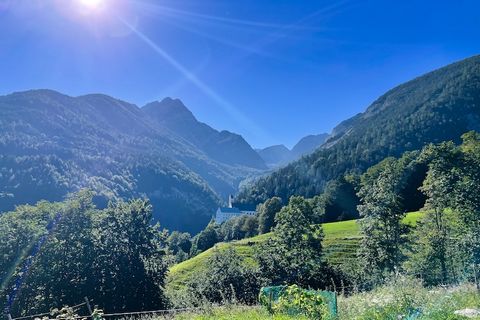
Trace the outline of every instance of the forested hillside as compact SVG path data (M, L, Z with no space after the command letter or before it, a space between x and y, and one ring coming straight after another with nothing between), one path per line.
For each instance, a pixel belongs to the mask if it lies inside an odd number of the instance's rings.
M280 196L285 202L291 195L300 195L310 197L322 193L328 181L339 177L349 172L361 172L388 156L399 156L405 151L421 149L424 145L449 140L459 142L461 135L470 130L478 130L480 126L480 56L475 56L432 72L392 89L377 100L364 112L339 124L333 131L331 136L321 148L312 154L257 180L245 188L237 197L239 203L255 204L260 203L273 196Z
M61 200L69 193L87 187L97 192L96 203L102 205L114 198L149 197L155 209L154 215L166 227L194 232L200 230L210 219L215 209L226 195L235 191L240 181L264 166L259 157L241 137L232 135L243 142L241 152L249 149L257 161L250 163L241 159L235 163L216 157L196 146L196 143L160 124L144 110L134 105L103 95L90 95L74 98L49 90L37 90L17 93L0 97L0 212L11 210L17 205L36 202L43 199L53 201ZM215 146L234 155L237 145L226 142Z

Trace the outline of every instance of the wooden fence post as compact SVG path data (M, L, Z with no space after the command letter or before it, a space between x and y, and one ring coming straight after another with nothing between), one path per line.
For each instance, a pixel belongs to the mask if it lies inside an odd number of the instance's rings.
M333 290L336 294L337 290L336 285L334 280L332 276L331 281L333 286Z
M89 315L90 317L93 313L93 311L91 307L90 302L88 298L89 297L84 297L89 313Z
M271 313L273 312L272 309L273 311L272 306L273 295L273 291L272 289L269 293L269 312Z
M333 316L338 317L338 297L336 292L334 293L335 295L335 315Z

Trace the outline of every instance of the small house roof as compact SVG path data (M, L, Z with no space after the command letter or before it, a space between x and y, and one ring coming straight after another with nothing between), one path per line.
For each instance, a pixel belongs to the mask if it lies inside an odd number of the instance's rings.
M242 212L237 208L230 208L226 207L222 207L218 209L220 212L225 213L236 213L240 214Z

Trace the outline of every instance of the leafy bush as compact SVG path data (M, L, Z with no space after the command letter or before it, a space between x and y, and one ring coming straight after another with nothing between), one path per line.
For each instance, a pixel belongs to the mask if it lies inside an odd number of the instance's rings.
M324 272L326 265L323 258L322 250L323 230L321 225L319 224L320 216L315 210L311 202L301 197L292 197L289 202L276 216L275 221L277 224L273 230L273 237L259 247L256 253L260 271L262 275L269 283L274 285L295 283L307 287L319 288L325 286Z
M305 290L295 285L287 287L280 296L278 302L273 305L272 309L274 313L293 315L303 315L312 319L325 319L329 318L329 313L327 305L323 297L313 290Z

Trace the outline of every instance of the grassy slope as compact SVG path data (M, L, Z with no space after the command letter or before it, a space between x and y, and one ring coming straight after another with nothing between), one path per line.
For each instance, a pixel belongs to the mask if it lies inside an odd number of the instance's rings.
M271 233L228 243L218 243L215 247L204 252L171 268L169 274L169 283L174 287L182 287L185 282L189 279L194 272L208 268L206 261L212 254L214 250L223 250L231 246L244 258L246 263L253 264L254 248L256 244L266 241L271 235ZM339 264L347 262L350 259L354 258L360 237L359 228L355 219L348 221L328 223L323 224L323 229L325 234L324 243L323 241L325 255L328 261L333 264ZM404 221L407 224L414 225L421 215L420 211L408 214Z

